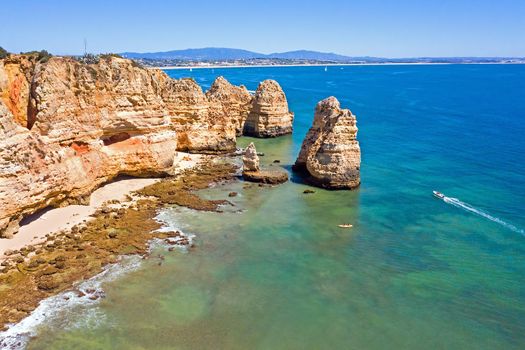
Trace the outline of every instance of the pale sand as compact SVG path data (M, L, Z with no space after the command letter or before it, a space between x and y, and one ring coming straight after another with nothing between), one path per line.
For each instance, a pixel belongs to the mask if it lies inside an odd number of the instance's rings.
M32 244L37 244L44 241L46 235L56 233L62 230L67 230L78 224L91 219L91 215L106 202L112 200L125 201L128 194L141 189L154 183L161 180L154 178L134 178L130 179L124 179L109 183L95 190L91 195L89 205L72 205L65 207L52 209L39 216L36 216L33 221L21 226L17 234L11 239L0 239L0 261L7 257L3 254L7 250L18 250L23 247ZM179 173L184 170L196 166L202 157L200 155L178 152L174 159L174 172Z
M52 234L62 230L66 230L70 229L74 226L90 219L92 214L105 202L111 200L117 200L122 201L126 199L126 195L133 191L139 190L160 180L159 179L147 178L135 178L116 181L105 185L94 191L91 196L89 205L72 205L65 207L52 209L37 217L32 221L20 227L18 233L11 239L0 239L0 260L5 259L4 252L7 250L17 250L27 245L40 243L44 241L47 234Z
M423 62L418 62L410 63L405 63L340 63L318 64L287 64L265 65L213 65L191 66L175 66L153 67L146 67L152 69L174 70L193 69L209 69L232 68L261 68L284 67L315 67L352 66L362 66L366 65L371 66L385 66L392 65L396 66L405 65L442 65L455 64L453 63ZM477 63L471 63L474 64L479 64ZM484 63L478 63L481 64L486 64Z
M287 64L265 65L208 65L186 66L175 66L153 67L145 67L151 69L171 70L198 69L208 69L231 68L243 68L288 67L314 67L321 66L319 67L346 66L401 66L424 65L453 65L457 64L466 65L521 65L525 63L521 62L466 62L462 63L442 62L400 62L398 63L392 62L386 63L332 63L324 64L320 63L316 64Z

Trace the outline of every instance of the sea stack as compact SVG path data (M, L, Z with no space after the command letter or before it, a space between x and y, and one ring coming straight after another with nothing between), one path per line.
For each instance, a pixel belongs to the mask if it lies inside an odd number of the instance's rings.
M230 83L223 77L219 75L206 93L206 97L210 103L210 112L220 115L227 115L230 119L230 123L235 127L236 136L241 136L244 128L244 124L248 116L252 103L253 98L248 91L245 86L235 86Z
M244 135L266 138L267 137L274 137L292 133L293 114L289 110L286 97L280 85L275 80L265 80L259 84L254 96L252 103L252 107L244 125Z
M250 143L245 150L243 157L243 177L246 181L270 184L278 184L286 182L288 179L288 173L284 170L260 170L259 159L254 143Z
M45 208L85 202L92 191L121 174L143 177L152 176L165 176L178 166L175 155L179 152L218 154L236 150L236 137L249 113L254 99L245 88L231 85L223 78L218 79L207 95L193 79L172 79L162 70L144 68L129 60L104 54L91 64L68 57L53 57L41 62L35 54L24 55L12 55L0 61L0 237L11 237L17 232L19 220ZM263 111L282 111L284 96L272 97L274 84L262 83L258 93L265 102ZM266 86L273 90L264 91Z
M252 142L246 148L243 157L243 172L256 172L260 170L259 159L254 143Z
M341 109L339 101L333 96L320 101L316 106L313 124L309 130L302 144L300 152L293 169L304 174L306 181L316 186L331 189L354 189L360 185L360 166L361 156L359 144L356 138L357 133L356 118L349 109Z

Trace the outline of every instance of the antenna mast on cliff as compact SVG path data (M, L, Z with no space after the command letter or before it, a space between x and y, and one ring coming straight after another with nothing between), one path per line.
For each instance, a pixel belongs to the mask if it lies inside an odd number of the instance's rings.
M84 56L88 55L87 54L87 41L85 37L84 39Z

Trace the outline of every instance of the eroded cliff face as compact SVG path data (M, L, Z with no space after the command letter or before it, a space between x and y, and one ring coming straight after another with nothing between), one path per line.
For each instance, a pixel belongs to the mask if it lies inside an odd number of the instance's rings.
M213 114L226 115L230 117L230 121L235 128L236 136L242 136L244 125L250 111L253 98L244 86L235 86L229 83L225 78L221 76L216 79L209 90L206 93Z
M236 135L251 107L252 98L245 88L233 86L223 79L218 80L207 96L192 79L173 80L160 70L141 68L129 60L113 57L103 58L96 64L84 64L70 58L55 57L44 63L37 62L34 57L14 55L0 62L0 236L8 236L15 232L20 219L43 208L73 202L80 202L97 187L120 174L139 176L163 175L170 172L177 151L208 153L220 153L235 149Z
M16 123L24 127L31 126L33 120L28 120L28 108L31 108L35 105L30 103L30 91L31 79L34 73L34 69L36 64L35 59L31 57L20 56L14 59L10 59L0 60L0 71L3 72L0 76L0 98L4 103L6 108L12 113L12 117Z
M274 137L292 133L293 115L289 110L286 97L280 85L275 80L266 80L259 84L252 102L251 109L244 126L244 134L257 137Z
M17 231L17 223L25 215L33 213L42 208L70 203L83 203L85 196L105 182L120 174L127 174L140 176L165 174L170 170L176 150L176 135L173 131L136 135L121 142L106 145L100 140L73 141L70 145L63 145L17 124L9 110L0 101L0 111L2 148L0 150L0 228L4 231L3 236L8 237Z
M306 179L311 183L318 186L333 189L352 189L358 187L360 183L360 168L361 156L359 144L356 138L357 134L356 118L349 109L341 109L339 101L333 96L319 102L316 107L313 124L309 130L303 142L299 155L293 168L297 171L302 172L306 175Z

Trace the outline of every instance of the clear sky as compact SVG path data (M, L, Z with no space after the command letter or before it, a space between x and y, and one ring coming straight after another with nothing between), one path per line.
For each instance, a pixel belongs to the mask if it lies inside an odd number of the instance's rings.
M87 38L89 52L114 52L133 51L144 52L203 47L223 47L240 48L265 53L304 49L332 52L353 56L407 57L422 56L525 56L525 0L320 0L316 1L258 0L227 1L93 0L3 0L1 7L0 45L12 52L45 49L56 54L78 54L83 52L83 39Z

